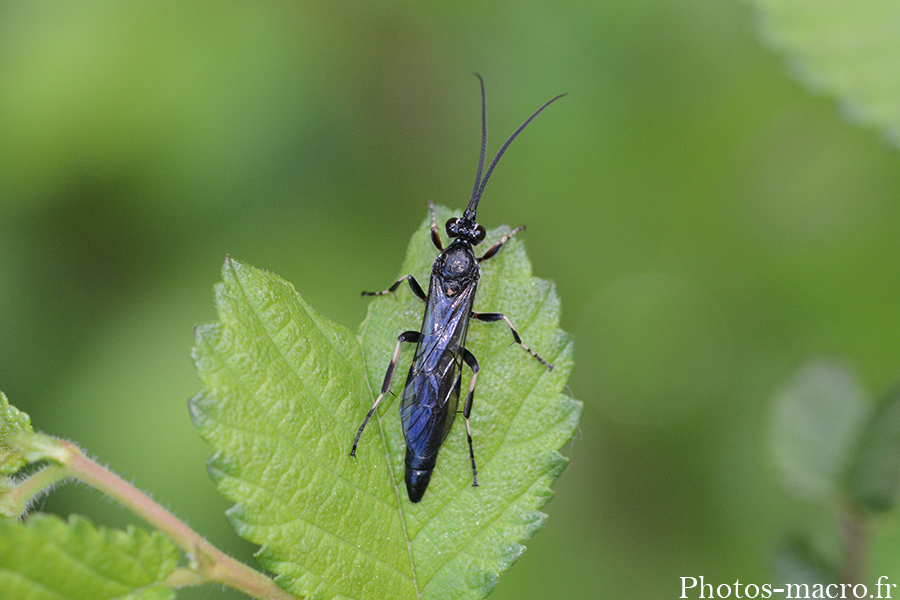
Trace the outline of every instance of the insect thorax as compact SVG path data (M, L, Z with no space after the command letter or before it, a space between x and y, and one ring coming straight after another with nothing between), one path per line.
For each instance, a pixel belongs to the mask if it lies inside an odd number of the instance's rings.
M433 268L433 274L439 277L442 281L445 289L445 293L449 296L455 295L462 287L476 283L480 277L480 267L470 244L460 240L456 240L448 248L444 250L435 262Z

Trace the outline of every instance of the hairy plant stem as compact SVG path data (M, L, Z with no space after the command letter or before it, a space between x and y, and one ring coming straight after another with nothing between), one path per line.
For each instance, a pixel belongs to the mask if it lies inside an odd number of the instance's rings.
M49 464L18 482L0 498L0 513L9 518L19 518L24 514L30 504L38 497L52 489L55 484L71 476L68 469L58 464Z
M192 577L183 570L177 571L178 575L170 581L173 587L217 583L239 590L251 597L266 600L298 600L294 596L277 586L270 578L225 554L144 493L114 473L87 457L76 445L69 442L40 436L42 440L36 447L45 451L44 457L56 461L65 470L65 474L55 480L70 476L76 478L106 494L129 509L165 535L188 555L191 561L191 571L196 574Z

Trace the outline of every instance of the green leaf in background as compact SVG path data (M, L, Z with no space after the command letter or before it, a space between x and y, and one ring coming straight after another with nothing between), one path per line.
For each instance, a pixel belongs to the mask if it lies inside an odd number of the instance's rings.
M751 0L763 16L763 36L774 46L785 53L798 77L815 91L833 95L841 101L846 112L853 120L882 129L894 145L900 145L900 4L894 0L841 0L826 2L802 0Z
M480 487L473 489L463 426L456 426L443 446L434 477L421 503L409 503L403 481L404 442L394 396L388 396L364 433L355 459L348 456L352 440L380 385L399 332L420 327L423 304L404 287L395 295L372 300L362 331L362 344L351 332L317 315L286 282L272 274L227 259L216 294L220 323L198 328L195 362L205 387L190 404L202 436L218 450L209 468L221 491L237 504L228 512L240 535L262 546L258 558L292 593L319 598L483 598L493 589L499 575L521 555L526 541L547 518L539 509L551 498L550 485L567 463L557 450L572 436L582 405L561 394L572 367L572 341L558 329L559 303L551 284L533 278L520 241L512 240L498 256L486 263L475 309L503 311L513 319L527 343L556 366L550 372L514 344L506 326L473 323L467 345L482 364L472 420ZM428 240L429 218L414 236L402 274L412 273L424 283L436 253ZM407 349L402 355L394 392L401 387L413 350ZM509 229L502 228L489 233L485 248ZM367 282L360 286L377 289L391 282ZM441 220L451 213L439 208Z
M857 449L847 473L847 490L856 503L869 510L877 512L890 510L896 505L900 494L900 390L895 389L875 411L862 431Z
M831 500L840 488L853 445L856 441L870 406L855 375L843 362L819 359L807 363L774 398L774 418L771 443L776 463L787 486L807 499L820 502Z
M0 392L0 474L6 474L15 473L27 462L20 452L14 450L6 443L6 439L13 434L32 431L29 416L10 404L4 393Z
M165 585L166 578L175 570L179 556L177 549L159 532L149 533L130 527L124 531L97 528L83 517L73 516L66 522L54 516L35 514L26 523L0 518L0 600L97 600L110 599L173 600L176 593ZM47 578L48 571L56 574L51 578Z
M807 585L811 590L815 585L826 587L839 581L839 577L833 568L824 557L812 547L808 540L804 537L796 536L786 540L775 550L772 562L772 572L779 587L784 587L788 585ZM792 597L807 597L808 594L799 595L795 593Z

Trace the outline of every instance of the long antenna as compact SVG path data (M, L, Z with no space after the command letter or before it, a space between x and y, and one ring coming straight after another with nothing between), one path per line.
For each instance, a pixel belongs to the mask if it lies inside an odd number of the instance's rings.
M482 99L482 147L477 176L474 189L463 218L474 219L478 204L490 176L500 158L513 141L535 117L551 104L567 94L560 94L544 104L519 126L501 147L482 177L482 172L486 149L487 136L486 121L486 110L484 84L480 75L476 74L481 83Z
M472 194L469 205L466 211L467 213L471 210L473 216L477 205L477 200L475 200L481 181L486 153L487 141L486 108L486 103L484 82L479 73L473 73L479 79L481 90L482 120L482 135L480 155L478 167Z

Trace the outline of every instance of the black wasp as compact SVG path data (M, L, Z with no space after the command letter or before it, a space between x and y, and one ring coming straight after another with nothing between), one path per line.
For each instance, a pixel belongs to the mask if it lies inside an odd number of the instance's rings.
M472 311L477 285L482 272L479 263L496 255L510 238L525 228L520 226L505 235L481 257L476 257L473 248L485 239L485 229L476 222L476 209L490 175L504 152L521 131L545 108L565 94L553 98L532 114L503 144L487 169L483 172L487 139L485 94L483 79L476 73L481 85L482 113L482 144L475 183L469 203L461 218L450 218L446 224L446 233L453 240L445 250L442 246L432 203L431 240L440 253L433 264L427 296L413 275L404 275L385 291L362 293L374 296L394 293L405 280L416 296L427 303L420 331L406 331L400 334L385 376L381 391L357 432L350 454L354 456L363 430L390 387L403 342L413 342L417 346L402 395L400 409L403 429L407 447L405 477L409 499L415 503L422 498L436 464L439 449L449 432L456 416L461 386L461 371L463 361L473 371L463 408L474 486L478 484L469 417L471 412L475 386L480 368L477 359L465 346L470 317L485 322L505 321L516 343L550 370L554 367L524 344L509 318L501 313L476 313Z

